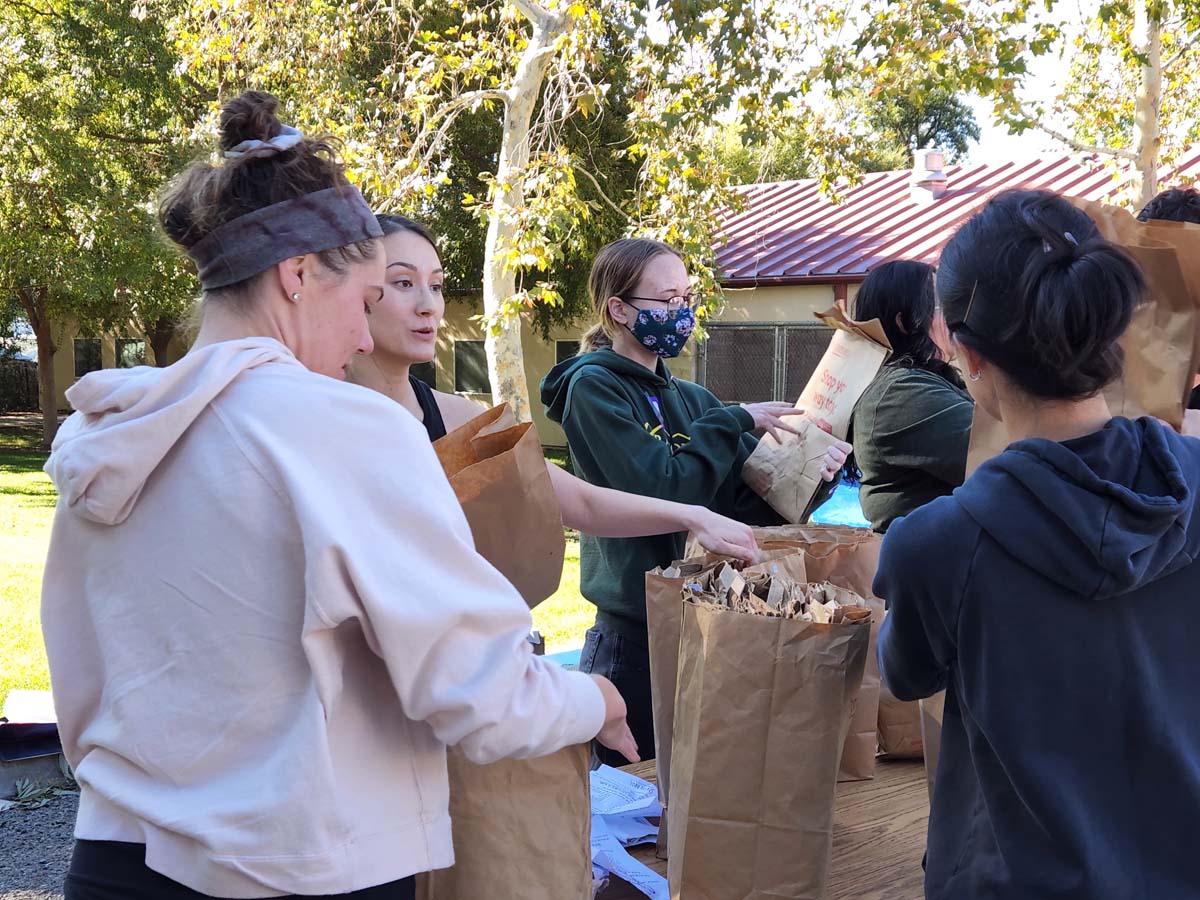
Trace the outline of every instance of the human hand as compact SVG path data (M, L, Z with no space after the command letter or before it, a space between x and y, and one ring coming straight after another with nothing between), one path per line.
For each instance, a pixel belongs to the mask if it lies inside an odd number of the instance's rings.
M741 404L754 418L755 430L765 431L778 441L782 441L781 433L801 434L804 424L799 427L785 422L784 417L799 417L803 415L803 411L788 403L771 401L767 402L747 404Z
M689 526L699 543L707 550L713 553L738 559L752 564L758 561L759 555L753 532L749 526L713 512L703 507L693 507L694 517Z
M821 479L827 482L834 480L838 472L842 469L853 450L852 445L844 441L837 440L830 446L826 452L821 471Z
M596 740L605 747L619 753L632 763L640 760L636 743L626 719L627 713L626 703L610 680L601 675L590 675L600 688L605 702L606 711L605 724L596 736Z

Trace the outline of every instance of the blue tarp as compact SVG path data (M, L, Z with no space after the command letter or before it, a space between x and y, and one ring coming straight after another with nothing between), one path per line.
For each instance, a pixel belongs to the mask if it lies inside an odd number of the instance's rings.
M836 488L831 498L811 515L811 521L820 524L843 525L869 528L870 524L863 515L858 496L859 489L857 484L842 482Z

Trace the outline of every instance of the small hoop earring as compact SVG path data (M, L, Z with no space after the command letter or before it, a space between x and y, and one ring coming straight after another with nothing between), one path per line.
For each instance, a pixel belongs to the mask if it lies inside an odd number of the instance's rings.
M298 301L302 298L299 292L293 292L291 295L291 299L294 301Z
M973 382L978 382L981 377L981 372L973 372L968 374L968 378Z

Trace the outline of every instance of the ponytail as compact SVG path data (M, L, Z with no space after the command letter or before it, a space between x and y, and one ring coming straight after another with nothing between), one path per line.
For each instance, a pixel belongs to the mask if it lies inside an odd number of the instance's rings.
M590 328L581 338L578 351L581 355L612 347L612 339L606 331L603 324L597 323Z

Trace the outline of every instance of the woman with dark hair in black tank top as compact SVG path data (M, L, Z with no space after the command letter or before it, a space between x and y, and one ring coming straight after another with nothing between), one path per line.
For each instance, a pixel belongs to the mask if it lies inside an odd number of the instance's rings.
M432 442L482 413L482 407L463 396L436 391L411 374L411 366L434 360L439 326L444 315L443 272L434 236L421 224L400 216L382 215L378 218L382 228L387 258L387 281L384 298L372 308L369 323L375 349L369 356L355 356L345 370L349 381L377 390L402 404L424 424ZM755 543L749 527L703 508L595 487L548 463L564 525L601 537L631 537L687 531L694 532L708 550L747 559L755 555Z

